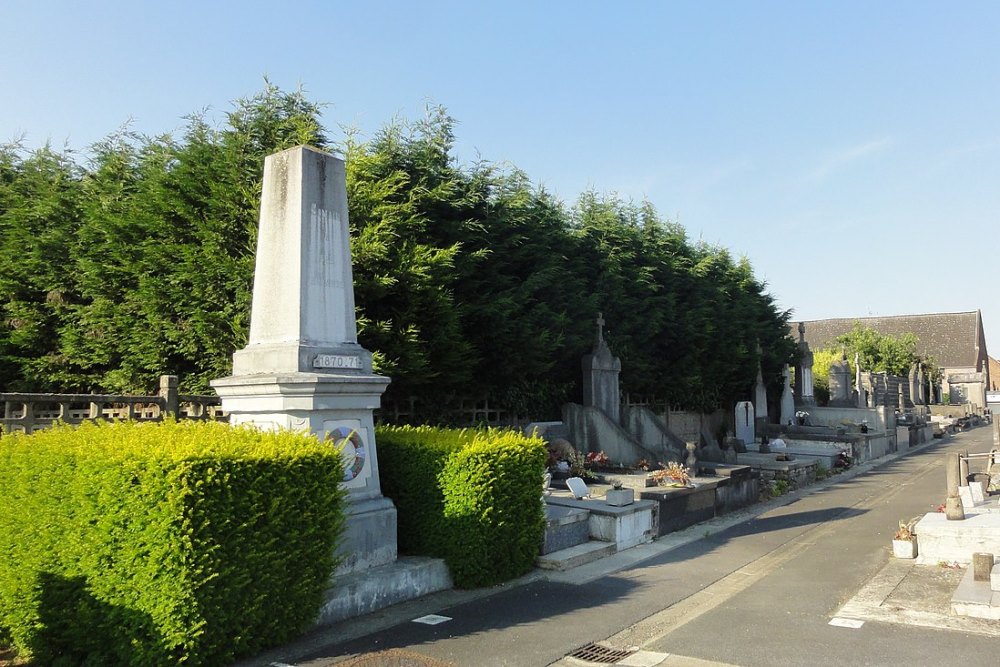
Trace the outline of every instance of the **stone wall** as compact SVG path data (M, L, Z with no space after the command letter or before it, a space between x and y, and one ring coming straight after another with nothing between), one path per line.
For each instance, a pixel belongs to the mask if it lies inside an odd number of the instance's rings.
M0 417L0 434L18 431L28 433L50 427L56 420L69 424L78 424L84 421L129 419L141 421L160 421L165 415L172 415L178 419L226 421L228 417L221 408L220 399L216 396L184 395L178 392L178 378L174 376L161 376L158 394L149 396L90 394L0 393L0 405L4 406Z

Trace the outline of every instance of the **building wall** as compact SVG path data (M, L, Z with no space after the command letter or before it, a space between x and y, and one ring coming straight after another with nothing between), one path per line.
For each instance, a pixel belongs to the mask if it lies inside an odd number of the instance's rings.
M1000 361L990 356L988 365L989 371L989 380L990 384L989 389L995 391L1000 390Z

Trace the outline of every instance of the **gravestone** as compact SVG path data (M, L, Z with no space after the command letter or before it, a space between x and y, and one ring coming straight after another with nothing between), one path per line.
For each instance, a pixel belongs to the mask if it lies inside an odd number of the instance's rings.
M850 383L850 369L845 355L842 354L842 359L832 362L829 369L830 407L847 407L852 406Z
M265 162L248 346L234 353L232 375L212 382L233 425L250 424L265 430L285 429L311 432L319 439L342 449L346 461L343 485L350 494L340 573L358 571L396 561L396 511L392 502L381 494L372 410L378 407L389 379L372 373L372 355L357 343L344 162L329 154L302 145L267 157Z
M754 408L756 423L755 422L756 430L763 431L768 422L767 398L766 387L763 380L761 362L762 352L758 343L757 348L758 365L757 374L754 390Z
M742 401L737 403L734 412L735 434L736 438L740 440L746 445L755 442L755 413L753 404L749 401Z
M621 369L620 359L614 356L603 337L603 329L605 322L600 312L596 321L597 327L595 342L592 352L582 358L583 380L583 406L588 407L597 407L616 423L620 423L620 396L619 377Z
M784 384L781 398L780 409L780 423L783 425L788 425L793 423L796 410L792 390L790 384L790 369L788 364L785 364L783 370L783 378Z
M915 405L919 404L919 398L920 392L918 378L917 374L918 366L917 364L912 364L908 377L908 381L910 404Z
M805 323L800 321L798 328L800 340L798 344L800 355L799 361L796 367L795 404L805 407L815 406L813 371L814 356L805 337Z
M868 407L865 391L863 386L861 366L860 365L860 357L858 353L856 353L855 360L856 377L855 381L856 391L857 407L862 408Z

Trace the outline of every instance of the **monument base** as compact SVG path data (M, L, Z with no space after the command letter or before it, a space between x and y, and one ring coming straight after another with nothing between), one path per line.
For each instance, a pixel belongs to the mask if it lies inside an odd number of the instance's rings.
M238 378L260 374L280 374L296 368L300 372L309 373L315 370L329 369L333 371L360 371L368 374L372 374L372 354L356 343L343 343L338 345L310 346L293 342L281 344L260 344L250 345L233 353L233 375Z
M453 584L448 568L443 560L423 557L406 557L389 564L337 578L327 591L321 610L315 622L315 626L327 626L348 618L352 618L436 592L452 588Z
M340 576L381 566L394 562L397 558L397 512L390 498L381 498L349 503L345 528L339 554L343 559L334 576Z
M311 432L321 441L326 441L341 449L345 460L345 473L342 484L349 494L344 538L340 551L344 559L336 574L356 572L390 564L397 558L396 510L392 502L381 494L372 410L379 406L381 394L389 382L388 378L365 373L349 374L287 372L283 373L235 376L213 380L212 385L222 399L222 407L230 416L231 426L252 425L264 430L287 430Z

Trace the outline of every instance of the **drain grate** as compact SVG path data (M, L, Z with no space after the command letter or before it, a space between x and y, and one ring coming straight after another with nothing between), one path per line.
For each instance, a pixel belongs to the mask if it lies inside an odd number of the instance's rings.
M567 656L589 662L605 664L613 664L635 653L635 650L623 649L615 649L591 643L578 648Z

